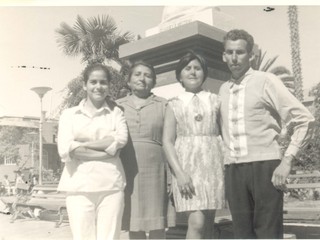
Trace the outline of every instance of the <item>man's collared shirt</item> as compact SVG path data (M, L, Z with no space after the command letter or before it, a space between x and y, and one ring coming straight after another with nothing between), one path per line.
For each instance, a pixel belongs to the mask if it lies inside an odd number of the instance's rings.
M310 112L290 93L279 78L272 74L249 69L243 77L237 80L232 79L222 85L219 93L221 102L220 111L220 120L222 135L225 145L225 164L250 162L277 159L281 159L281 151L277 140L281 131L283 122L287 126L294 123L295 128L288 148L286 154L295 156L301 147L304 147L311 136L314 119Z
M126 123L123 113L117 106L111 110L106 102L102 108L91 114L84 109L85 99L78 106L64 110L59 120L58 143L58 149L62 162L65 162L65 167L58 188L61 191L90 192L116 190L123 190L125 186L125 178L122 165L119 156L119 149L123 147L127 143L128 133ZM114 137L114 142L104 151L110 156L104 160L90 161L79 160L69 154L80 145L75 139L79 138L91 141L102 139L108 136Z

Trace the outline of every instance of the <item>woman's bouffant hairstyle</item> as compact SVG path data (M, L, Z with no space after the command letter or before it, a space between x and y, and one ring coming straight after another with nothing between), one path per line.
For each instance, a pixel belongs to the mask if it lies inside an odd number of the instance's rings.
M135 68L138 66L144 66L151 70L152 78L154 85L156 85L156 73L154 67L150 64L144 61L140 60L135 62L131 65L131 66L129 70L128 77L128 82L129 82L133 73Z
M208 74L208 69L207 64L205 59L201 54L197 53L194 51L190 50L180 59L177 65L175 73L176 75L176 79L180 82L181 82L180 78L182 70L192 61L194 60L198 60L201 66L204 73L204 77L203 81L207 78Z
M85 83L86 84L88 80L89 76L93 71L100 70L104 71L106 75L109 82L110 82L111 78L111 74L110 71L106 65L99 63L93 63L95 64L91 64L86 67L83 73L83 80Z
M227 41L229 40L233 41L240 40L240 39L246 41L247 43L247 49L248 53L251 53L253 49L254 43L254 38L249 33L244 30L240 29L234 29L230 31L224 36L223 43L224 47L225 46Z

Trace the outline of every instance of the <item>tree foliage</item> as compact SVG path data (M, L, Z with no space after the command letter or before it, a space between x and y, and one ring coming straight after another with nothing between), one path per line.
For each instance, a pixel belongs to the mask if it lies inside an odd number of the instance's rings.
M24 144L30 144L32 140L33 141L37 143L38 143L38 138L39 137L27 134L34 131L33 129L13 126L0 126L0 155L1 163L3 164L4 159L7 158L13 160L19 165L19 160L20 162L21 158L19 154L19 145Z
M119 59L119 46L134 39L134 35L128 31L123 34L119 32L116 24L112 17L107 15L93 17L86 19L78 15L75 24L71 26L63 22L56 31L58 35L58 45L67 56L82 56L82 61L89 65L97 62L102 63L108 66L112 75L110 90L111 98L116 99L120 89L126 86L126 79L128 63ZM85 96L82 86L82 73L81 75L71 80L68 84L65 89L66 94L64 100L60 106L60 110L77 105ZM120 66L120 71L115 69L115 65Z
M313 110L314 108L313 115L315 118L315 124L314 129L311 140L307 148L304 149L298 157L297 161L297 165L304 169L305 170L310 170L319 169L320 167L320 83L317 84L317 85L313 87L310 93L314 97Z
M61 23L60 28L56 29L58 36L57 43L66 55L73 56L81 55L83 62L91 63L96 61L103 62L107 59L112 59L119 62L119 46L133 40L134 36L131 32L120 33L116 24L112 17L108 15L104 15L85 19L78 14L75 24L71 26L64 22Z
M255 53L253 61L251 62L251 66L254 70L258 70L262 71L267 72L274 63L277 60L278 56L275 56L265 61L266 51L262 52L262 49L257 49L259 50Z

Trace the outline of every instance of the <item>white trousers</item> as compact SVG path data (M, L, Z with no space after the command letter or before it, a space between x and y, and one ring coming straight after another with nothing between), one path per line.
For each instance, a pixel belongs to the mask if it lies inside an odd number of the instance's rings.
M74 240L111 240L120 238L121 224L124 206L124 195L123 191L114 191L112 192L104 192L82 193L68 193L66 199L66 203L69 219L70 226Z

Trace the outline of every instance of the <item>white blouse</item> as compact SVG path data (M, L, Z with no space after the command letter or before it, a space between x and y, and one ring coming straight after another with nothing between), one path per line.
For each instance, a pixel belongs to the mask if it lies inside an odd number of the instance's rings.
M184 92L177 97L184 103L185 107L186 106L191 102L192 98L196 95L200 100L200 101L204 103L208 106L210 106L210 95L213 93L202 90L202 91L199 92L195 94L190 92Z
M126 184L124 171L119 156L119 150L127 144L128 132L126 122L122 111L117 106L110 110L107 103L93 114L88 113L84 108L85 99L78 106L64 110L60 117L58 135L58 149L61 160L65 165L58 187L58 191L79 192L91 192L104 191L123 190ZM79 147L79 143L75 141L76 138L87 139L91 141L102 139L108 136L114 137L114 141L105 151L108 156L102 160L90 160L86 161L69 155L73 150Z

